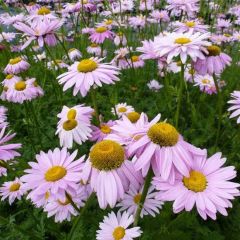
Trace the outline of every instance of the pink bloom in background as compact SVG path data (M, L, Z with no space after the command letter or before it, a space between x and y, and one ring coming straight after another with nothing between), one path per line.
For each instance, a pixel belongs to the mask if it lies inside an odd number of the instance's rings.
M4 182L2 186L0 188L0 196L2 196L1 200L3 201L4 200L8 198L9 204L11 205L16 199L20 200L25 193L25 190L21 187L23 186L21 180L17 178L16 177L14 181Z
M153 91L155 92L159 92L160 89L163 88L163 85L159 84L159 82L158 81L153 79L154 80L152 80L148 83L147 84L148 88Z
M6 17L2 18L2 24L9 26L14 24L15 23L24 21L25 16L23 15L25 14L20 13L22 14L12 15L10 17L9 13Z
M44 207L44 211L48 213L47 217L55 216L55 222L62 222L65 220L69 221L71 220L71 216L75 216L79 214L78 213L74 208L67 197L64 197L66 198L62 200L58 199L50 199ZM79 186L75 194L70 196L72 200L78 208L80 208L84 206L84 201L85 201L87 197L84 187Z
M134 55L128 60L129 64L130 62L129 67L132 67L136 69L137 68L142 68L144 65L145 64L141 57L141 56Z
M172 11L182 11L188 15L190 15L190 16L194 13L198 11L199 7L198 6L199 0L167 0L168 5L169 4L166 8L167 10Z
M28 162L31 168L25 170L25 174L21 178L22 182L24 182L24 186L27 190L31 190L32 195L36 195L36 198L40 198L48 192L53 198L59 199L64 202L65 198L65 192L71 195L71 196L75 194L78 189L78 184L81 180L81 176L80 172L82 171L84 156L76 160L75 159L77 155L77 150L70 154L65 147L62 149L56 148L54 150L50 150L46 153L42 151L36 155L37 162Z
M37 22L36 24L29 23L29 25L19 22L15 24L14 25L15 28L25 34L23 35L29 37L22 47L22 49L26 48L27 46L31 44L32 41L36 40L39 46L42 47L46 44L49 46L54 46L57 44L57 40L55 35L55 31L56 31L63 25L63 21L57 19L51 20L45 19L45 20Z
M144 28L146 24L146 20L145 16L141 15L137 16L131 17L129 19L129 25L135 29L139 29Z
M10 134L10 132L6 134L5 135L6 127L5 127L1 129L0 134L0 152L1 160L6 161L14 159L16 157L21 156L16 150L21 148L22 145L20 144L8 144L8 142L12 140L15 136L17 134Z
M168 12L165 10L153 10L150 14L151 19L149 19L147 20L154 23L169 22L170 20L170 18Z
M143 187L142 186L140 190L130 185L130 189L129 190L124 196L123 200L118 204L117 203L117 207L120 207L119 211L126 211L134 216L135 216L142 194ZM158 214L159 214L159 210L162 208L163 202L156 199L156 196L158 192L156 192L154 187L151 185L148 190L146 197L146 198L140 215L142 219L144 215L150 215L154 217Z
M117 113L117 117L120 118L124 115L130 114L129 113L134 111L134 108L130 105L129 105L126 103L120 103L116 105L115 104L114 108L111 109L112 114L116 115Z
M4 71L5 74L18 74L22 72L27 70L30 66L30 64L22 57L15 57L17 58L10 59L9 62L5 68Z
M12 86L17 82L21 80L22 80L22 78L16 75L9 74L9 76L8 74L2 82L1 82L4 87L10 87Z
M174 213L178 213L184 210L191 211L195 205L200 216L205 220L209 217L216 221L217 212L221 213L222 215L227 216L226 208L232 207L230 200L234 200L235 196L239 196L239 190L240 184L229 181L236 177L236 172L233 166L223 167L224 163L226 162L226 158L221 158L221 153L217 153L207 159L207 156L197 157L194 158L191 163L191 167L189 170L189 176L185 176L181 174L177 174L175 183L171 184L159 178L155 178L154 184L159 191L160 189L157 199L164 201L174 201L173 208Z
M187 31L199 32L203 33L207 32L209 27L207 25L203 25L198 19L193 19L195 20L191 20L183 22L178 21L173 23L174 29L175 27L174 31L179 32L189 32Z
M7 118L7 114L6 114L8 110L8 109L3 106L0 106L0 129L2 129L2 128L7 126L8 125Z
M91 136L90 140L96 142L94 141L98 142L101 141L105 138L111 133L114 131L110 128L113 126L114 126L115 122L111 120L110 119L107 123L102 122L99 127L92 125L92 127L91 127L93 131L92 134L92 138Z
M104 26L100 27L97 27L94 31L90 33L89 40L94 43L98 44L102 44L106 39L108 39L112 40L114 36L114 33L110 31L107 27L103 27Z
M210 94L217 93L216 87L215 84L213 77L207 74L205 75L195 75L194 80L195 83L194 86L199 86L200 90L206 93L212 95Z
M113 84L117 81L119 81L118 74L119 76L119 70L116 66L112 66L108 63L100 63L104 58L95 58L91 58L82 60L80 62L76 62L68 68L69 71L58 76L59 83L64 85L63 90L64 91L74 86L73 95L76 96L78 92L84 97L86 96L92 86L95 84L100 87L102 86L102 83L109 84Z
M231 115L228 117L232 118L237 117L237 122L239 125L240 121L240 91L233 91L235 92L231 93L232 100L229 100L228 103L232 105L228 110L230 112L232 111Z
M140 139L136 141L129 145L128 152L131 155L135 155L137 159L134 163L136 170L142 170L144 176L146 175L150 166L151 166L156 176L161 176L165 180L174 183L176 173L179 172L187 177L189 173L188 169L192 159L193 155L203 155L207 152L198 148L186 142L178 132L173 126L165 122L159 122L161 116L157 115L148 125L148 128L138 134Z
M92 188L96 193L98 200L100 208L105 209L108 205L112 208L116 205L117 201L121 200L124 196L124 192L128 190L131 182L137 189L142 181L142 177L140 173L136 171L134 167L132 162L126 159L125 155L125 151L123 147L115 141L107 140L103 140L103 141L96 143L92 148L90 152L88 160L85 163L82 174L82 179L84 183L89 181Z
M73 142L80 144L80 145L91 137L91 131L92 133L91 125L90 120L91 122L92 115L94 110L90 107L89 107L82 105L78 105L71 108L66 107L68 106L63 106L63 108L61 112L56 116L60 119L58 123L56 134L58 134L60 139L60 146L66 147L68 148L72 148L73 144Z
M154 42L154 49L157 54L159 57L166 56L167 58L167 62L170 63L174 57L178 57L179 56L183 64L185 64L187 60L188 56L189 57L194 61L195 61L199 58L203 60L205 57L203 53L204 52L208 53L205 47L210 46L210 42L206 41L209 36L209 32L202 34L198 32L193 34L191 30L190 32L184 33L178 33L174 32L172 33L168 33L164 36L161 36L155 37Z
M100 223L100 228L97 232L96 240L101 240L132 240L132 239L140 237L142 232L139 227L137 227L129 228L129 226L133 224L134 220L134 217L127 212L125 212L121 215L119 211L116 216L115 214L116 213L112 212L110 213L104 217L103 222Z
M3 176L7 176L7 169L4 167L0 167L0 177Z
M232 60L231 57L224 53L222 53L220 47L219 47L215 45L212 45L207 47L208 53L205 59L196 59L198 60L194 62L194 68L199 74L203 75L208 74L212 75L213 74L221 74L222 72L226 67L226 66L230 66Z

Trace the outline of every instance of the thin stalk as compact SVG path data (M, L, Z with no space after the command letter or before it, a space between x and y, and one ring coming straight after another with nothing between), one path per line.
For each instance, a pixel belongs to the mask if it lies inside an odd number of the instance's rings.
M140 202L139 202L137 210L135 216L134 223L134 227L138 226L138 224L141 212L144 205L145 200L148 192L148 190L150 186L153 175L153 172L151 168L148 171L147 175L145 179L144 187L142 192Z
M95 116L97 121L97 125L101 124L100 123L99 113L97 103L96 97L96 93L95 89L92 89L90 95L91 93L91 98L95 113Z

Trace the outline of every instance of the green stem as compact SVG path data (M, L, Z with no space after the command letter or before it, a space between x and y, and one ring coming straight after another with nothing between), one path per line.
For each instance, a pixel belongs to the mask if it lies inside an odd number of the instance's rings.
M135 216L134 223L134 227L138 226L138 223L142 209L144 205L145 200L148 192L149 186L150 186L153 175L153 172L151 168L148 171L147 175L145 179L144 187L142 192L140 202L139 202L137 210Z
M97 103L96 97L96 93L95 89L92 89L90 95L91 93L91 97L94 108L96 120L97 120L97 125L100 125L100 121L98 108Z
M180 80L180 85L178 91L177 104L177 108L175 118L175 127L178 128L179 118L180 111L182 99L183 88L184 80L184 64L181 64Z
M81 212L79 208L77 206L73 201L70 195L66 192L65 192L67 200L68 200L76 211L80 214Z
M84 207L79 210L79 214L80 213L73 224L73 225L67 237L67 240L72 240L74 235L74 233L76 230L78 226L80 221L82 218L82 216L87 209L92 200L94 199L95 195L93 192L88 199Z

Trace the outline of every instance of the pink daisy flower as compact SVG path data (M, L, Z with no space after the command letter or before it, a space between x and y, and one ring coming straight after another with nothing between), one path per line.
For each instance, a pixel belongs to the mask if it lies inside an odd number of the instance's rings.
M150 59L154 59L158 58L156 51L154 49L154 41L150 40L146 40L142 41L143 46L142 47L138 47L137 50L138 51L142 53L141 56L142 59L145 60Z
M151 19L148 20L151 22L158 23L165 22L169 22L170 20L170 18L168 12L165 10L153 10L150 14Z
M105 209L108 205L112 208L116 205L117 201L123 198L124 192L128 190L131 182L135 187L139 187L142 180L141 174L135 170L132 162L126 159L125 155L125 151L123 147L115 141L107 140L103 140L103 141L96 143L92 148L90 152L88 160L85 163L82 174L82 179L85 183L89 181L92 188L96 193L98 200L100 208Z
M215 84L213 77L207 74L205 75L195 75L194 80L195 83L194 86L199 86L199 87L201 91L211 95L211 94L216 93L217 93L216 87Z
M131 186L130 187L129 191L125 194L123 199L119 204L118 202L117 207L120 207L119 211L126 211L130 214L135 215L139 205L140 200L142 195L143 187L140 189L136 189L135 187ZM158 192L156 192L154 187L152 186L151 185L146 196L141 213L140 212L140 216L142 219L144 215L150 215L154 217L158 214L159 214L159 210L162 208L163 202L155 199Z
M140 29L144 28L146 24L146 20L145 16L141 15L137 16L131 17L129 19L129 25L135 29Z
M189 14L187 15L191 15L196 12L197 12L199 8L198 6L199 0L167 0L168 5L169 4L166 8L167 10L172 11L179 11L185 13Z
M93 131L92 134L92 138L91 136L90 140L96 142L102 141L105 138L111 133L112 133L113 129L112 131L111 127L114 126L115 122L111 120L109 120L109 121L105 123L101 123L100 126L101 127L93 126L91 127Z
M132 58L127 61L130 62L130 66L136 69L137 68L142 68L144 65L145 64L141 57L141 56L134 55L131 57Z
M64 149L55 148L54 151L50 150L46 153L41 151L36 157L37 162L28 162L31 168L24 171L27 173L20 178L24 183L25 188L32 191L32 195L36 195L40 200L47 192L53 197L59 199L63 201L65 198L65 192L69 193L71 196L75 194L78 189L78 184L81 179L81 174L79 174L81 171L83 166L84 156L74 161L77 155L77 150L70 154L65 147Z
M74 208L67 197L64 197L66 198L62 200L58 199L52 199L49 201L47 203L44 207L44 211L48 213L47 214L48 217L55 216L55 222L62 222L65 220L69 221L71 220L71 216L75 216L79 214L78 213ZM84 188L79 186L79 187L75 194L70 196L72 200L78 208L80 208L84 206L84 200L85 202L87 196Z
M72 48L68 51L68 55L71 60L74 61L81 58L82 56L81 52L77 49L76 48Z
M126 103L120 103L116 105L115 106L115 107L111 109L112 114L115 114L113 115L118 114L116 115L120 118L124 115L126 115L130 113L130 112L134 112L134 108L130 105L129 105Z
M7 176L7 169L4 167L0 167L0 177L3 176Z
M93 58L81 60L80 62L76 62L69 67L69 71L60 75L57 79L58 79L60 84L64 84L63 91L65 91L70 88L74 86L73 95L76 96L78 92L84 97L86 96L91 87L95 84L101 87L102 83L109 84L113 84L117 81L119 81L118 74L119 76L119 69L114 66L112 66L108 63L100 63L104 58L95 58L91 57Z
M7 114L6 114L8 110L4 106L0 106L0 129L2 129L2 128L7 126L8 125L7 118Z
M97 232L96 240L101 240L133 240L132 239L140 237L142 232L139 227L135 227L131 228L128 227L134 222L134 217L128 213L126 212L125 211L122 215L119 211L116 216L115 214L116 213L112 212L107 215L109 216L105 216L103 222L100 223L100 228Z
M154 79L152 80L148 83L147 84L148 88L153 91L155 92L159 92L160 89L163 88L163 85L159 84L160 83L156 80Z
M46 19L42 21L39 21L35 24L26 25L26 24L19 22L15 24L14 25L15 28L20 31L24 33L25 34L23 35L27 37L27 41L24 44L21 49L23 50L24 49L31 44L32 41L36 40L39 46L39 47L43 47L44 45L45 44L49 46L54 46L57 44L57 40L55 35L55 31L59 29L63 24L63 21L61 21L57 19L51 20Z
M90 55L91 54L95 56L99 56L100 57L102 52L101 48L98 44L94 43L91 44L91 45L87 47L87 51ZM105 56L104 52L106 53L105 49L103 52L103 56Z
M221 158L222 153L217 153L207 159L207 156L197 157L192 160L188 176L184 176L180 174L177 174L175 183L171 185L170 183L164 181L160 178L155 178L154 184L160 192L156 198L165 201L174 201L173 208L174 214L183 211L181 210L191 211L195 205L198 212L201 217L206 220L208 216L214 220L216 220L216 216L217 212L221 213L222 215L227 216L226 208L232 207L230 200L234 200L235 196L239 196L239 190L240 184L229 181L236 177L236 172L233 166L226 167L222 167L226 161L226 158Z
M204 155L206 150L202 150L186 142L183 138L178 132L171 124L164 122L158 122L161 116L156 116L148 125L148 127L141 131L138 135L140 139L136 141L129 145L128 149L129 155L136 155L137 158L135 162L135 166L136 170L142 170L144 176L147 174L150 164L156 176L161 176L165 180L174 183L175 177L176 172L179 172L185 176L189 176L188 168L191 161L193 155Z
M8 74L2 82L2 85L5 87L10 87L14 85L14 84L22 79L21 77L11 74L9 74L9 76Z
M231 115L228 117L232 118L237 117L237 122L239 125L240 121L240 91L233 91L235 92L231 93L232 100L228 101L228 103L232 105L228 110L229 112L232 111Z
M90 122L92 117L93 111L92 107L88 107L83 105L78 105L71 108L64 106L61 112L56 116L60 119L58 123L56 134L58 134L60 139L60 146L62 147L72 148L73 144L73 142L80 144L80 145L91 137L91 133L92 131Z
M178 21L174 23L173 24L173 25L175 29L174 31L179 32L189 32L187 31L199 32L203 33L207 32L209 27L206 25L201 24L201 22L197 19L193 20L191 20L183 22Z
M30 65L24 58L20 57L15 57L17 58L10 59L9 62L4 70L4 73L7 74L18 74L22 72L27 70L30 66Z
M172 32L174 33L169 33L165 36L163 36L155 37L154 42L154 47L159 57L166 56L167 58L167 62L170 63L174 57L178 57L179 56L183 64L185 64L187 60L188 56L189 57L194 61L198 60L196 58L205 59L203 52L207 52L206 48L204 48L210 45L210 43L205 40L209 37L209 33L206 33L202 34L198 32L193 34L191 30L190 32L184 33L180 33Z
M17 199L20 200L21 198L25 193L25 191L22 186L23 186L21 180L17 178L16 177L14 181L4 182L2 186L1 188L0 186L0 196L2 196L1 201L5 200L7 197L10 205Z
M98 27L92 32L91 32L89 37L90 41L97 44L101 44L107 39L108 39L112 40L114 36L114 33L110 31L107 27L101 26L102 27Z
M222 52L221 53L221 48L215 45L210 45L212 46L208 46L207 48L208 54L207 52L206 57L203 61L203 59L197 59L196 63L195 61L194 64L194 68L198 73L202 75L209 74L211 75L215 73L216 74L221 74L222 72L226 67L231 65L231 61L232 61L231 57L226 54Z
M6 128L7 127L5 127L1 129L0 134L0 152L1 160L2 160L6 161L11 160L15 157L21 156L16 150L21 148L21 144L7 144L8 141L12 140L15 136L17 134L10 134L10 132L5 135L4 136Z

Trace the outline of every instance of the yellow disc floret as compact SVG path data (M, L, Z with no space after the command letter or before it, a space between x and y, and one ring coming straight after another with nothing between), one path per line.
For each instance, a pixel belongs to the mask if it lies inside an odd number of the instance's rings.
M9 60L9 64L14 65L22 61L22 58L21 57L17 57Z
M94 71L98 66L96 62L90 59L85 59L81 61L80 61L77 67L78 71L81 72L85 73Z
M76 118L77 112L75 109L70 109L67 114L67 118L68 120L72 120Z
M195 22L191 21L187 21L189 22L185 22L185 24L187 27L191 27L190 28L195 26Z
M102 26L102 27L95 28L97 29L95 31L98 33L103 33L107 31L107 28Z
M78 122L74 119L70 119L66 121L63 123L63 129L67 131L69 131L75 128L78 124Z
M152 127L151 126L147 133L148 136L152 142L161 146L173 146L177 143L179 138L179 134L177 130L170 124L163 122L162 122L154 124Z
M22 91L26 89L26 85L25 81L20 81L16 83L15 84L15 90L20 91Z
M123 113L127 111L127 108L125 107L119 107L118 110L118 112Z
M101 125L100 128L101 132L105 134L107 134L111 133L111 128L107 125Z
M20 186L20 184L18 183L14 183L10 186L9 190L10 192L14 192L19 190Z
M205 175L200 172L196 171L192 171L190 172L190 176L188 179L187 177L183 177L183 183L185 187L192 191L197 192L201 192L205 190L207 185L207 181Z
M51 13L51 11L46 7L44 6L40 8L37 13L39 15L46 15Z
M124 150L122 146L116 142L111 140L104 140L94 145L89 155L90 159L91 162L93 167L99 170L103 170L107 171L115 169L120 167L124 161Z
M131 112L127 114L127 118L133 123L135 123L139 120L140 116L141 115L137 112Z
M139 61L139 56L134 55L134 56L131 57L132 62L136 62Z
M133 199L133 200L135 204L139 204L140 200L141 200L141 196L143 196L139 193L135 195Z
M192 41L188 38L183 37L175 39L175 43L177 44L181 44L182 45L190 43Z
M208 52L208 56L216 56L220 55L221 51L221 48L215 45L212 45L207 47Z
M120 227L116 227L114 230L112 235L113 235L114 240L122 240L125 235L125 229L123 227L119 226Z
M63 178L67 173L66 169L64 167L60 166L54 166L47 170L47 172L45 174L45 180L50 182L54 182L59 180Z

